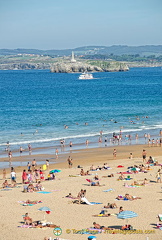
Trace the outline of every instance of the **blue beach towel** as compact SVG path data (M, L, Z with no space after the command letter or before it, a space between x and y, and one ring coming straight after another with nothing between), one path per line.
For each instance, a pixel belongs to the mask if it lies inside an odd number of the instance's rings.
M104 203L94 202L89 202L92 204L102 204Z
M52 192L50 192L44 191L40 191L36 193L48 194Z
M111 188L107 190L103 190L103 192L108 192L115 191L115 190Z

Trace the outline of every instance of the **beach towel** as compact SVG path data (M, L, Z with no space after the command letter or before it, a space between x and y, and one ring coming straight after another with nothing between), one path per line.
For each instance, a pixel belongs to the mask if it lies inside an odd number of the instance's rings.
M78 177L82 175L80 175L69 175L69 177Z
M120 173L125 174L132 174L132 172L119 172L116 174L122 174Z
M103 190L103 192L110 192L115 191L115 190L111 188L107 190Z
M86 179L86 181L91 182L91 180L90 179Z
M44 191L40 191L36 193L48 194L52 192L50 192Z
M82 200L81 201L85 202L87 205L95 205L91 203L84 197L80 199Z
M24 228L32 228L34 226L28 225L22 225L17 227Z
M124 196L120 195L119 196L121 199L117 199L117 198L114 200L121 200L127 201L128 199L124 197L124 200L123 198L122 200L123 197Z
M92 204L102 204L104 203L96 202L89 202Z
M22 206L32 206L38 203L42 203L42 201L40 201L33 203L27 203L24 201L18 201L19 204L20 202Z
M1 189L1 191L9 191L13 189L10 188L4 188L6 189Z
M125 184L124 186L128 188L134 188L143 187L141 186L135 185L133 186ZM144 186L144 185L143 184L143 186Z

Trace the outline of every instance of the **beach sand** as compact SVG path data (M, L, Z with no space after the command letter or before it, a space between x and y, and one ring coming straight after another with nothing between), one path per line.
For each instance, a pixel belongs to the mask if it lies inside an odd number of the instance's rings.
M107 147L74 151L70 154L59 154L60 163L51 165L51 162L57 160L51 155L35 155L13 158L13 161L29 161L35 158L37 160L42 159L44 164L46 159L53 159L50 162L50 169L61 169L61 172L56 174L56 180L41 182L45 189L45 191L52 192L48 194L42 194L37 192L29 193L23 193L23 184L18 184L18 187L8 191L0 191L0 198L1 204L0 211L1 215L0 224L1 239L7 240L12 239L27 239L42 240L46 237L56 238L53 232L53 228L38 229L30 228L18 228L22 223L23 219L22 215L28 212L30 217L34 220L42 220L44 217L44 213L37 210L41 207L45 206L51 208L51 213L45 215L46 220L60 226L62 232L59 238L74 240L88 239L88 236L95 234L74 234L75 231L92 227L94 221L102 226L118 227L126 224L127 220L118 219L116 215L108 217L94 217L91 215L99 214L104 205L108 203L117 203L118 209L108 209L108 213L117 214L121 205L126 210L134 211L138 216L127 221L137 230L135 233L125 235L121 233L112 234L111 232L103 233L95 235L97 240L117 239L122 240L132 239L133 240L137 239L142 240L149 236L149 240L158 240L162 239L162 231L156 228L156 224L158 221L157 215L162 213L162 183L156 183L156 174L160 166L154 166L146 173L131 174L132 180L126 181L116 181L119 176L116 172L126 171L128 166L137 165L142 164L142 150L146 148L147 154L147 160L150 155L159 161L162 165L162 147L150 147L143 145L131 145L127 146L121 146ZM93 175L87 176L83 176L69 177L69 175L76 175L80 173L79 165L83 167L85 171L89 169L92 164L96 167L101 166L105 163L112 169L97 171L98 176L101 179L100 184L105 185L100 187L97 186L91 187L85 178L93 178L96 172L89 172ZM91 202L98 202L103 203L94 205L76 204L71 203L71 199L65 197L69 192L76 197L80 189L86 189L86 198ZM142 181L145 177L151 181L148 185L135 188L128 188L124 187L124 183L131 184L133 180ZM141 197L141 199L131 201L115 200L118 195L124 195L127 193L136 196ZM32 206L23 206L17 201L26 201L27 199L34 200L40 200L43 202ZM21 182L21 174L23 169L27 169L27 167L16 167L17 183ZM69 169L67 159L69 155L73 158L73 167ZM113 149L117 148L117 158L113 160ZM113 173L115 177L109 178L103 178L101 177ZM103 192L111 188L115 190L111 192ZM133 154L133 160L129 159L131 151ZM2 186L2 171L1 169L0 182ZM117 168L118 165L123 165L125 168ZM10 178L9 169L6 178ZM69 235L65 230L69 229ZM6 158L0 161L9 160ZM46 177L48 172L46 171Z

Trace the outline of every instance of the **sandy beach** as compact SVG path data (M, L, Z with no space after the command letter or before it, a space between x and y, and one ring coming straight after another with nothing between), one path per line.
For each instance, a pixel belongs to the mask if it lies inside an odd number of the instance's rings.
M1 205L0 211L2 217L0 221L1 239L7 240L12 239L27 239L42 240L46 237L56 239L56 237L53 232L53 228L27 228L17 227L23 225L23 216L26 212L34 221L44 219L44 212L37 210L45 206L50 208L51 214L45 214L46 220L58 226L62 229L62 233L59 237L62 239L76 240L85 239L94 234L76 234L77 231L93 227L93 221L103 226L114 228L113 232L109 231L96 234L96 239L117 239L121 240L133 239L146 239L147 236L149 240L160 240L162 237L162 232L156 226L158 220L157 215L162 213L161 200L161 189L162 183L156 183L156 174L160 166L151 166L147 173L142 172L138 173L128 174L132 179L128 181L125 180L117 181L120 175L118 172L125 172L129 166L139 165L143 163L142 156L143 149L147 150L147 159L151 156L155 158L162 165L162 147L149 147L145 145L130 145L128 146L123 146L107 147L91 149L86 149L78 151L71 151L73 153L59 154L59 163L51 164L56 161L55 157L49 154L43 155L32 155L23 157L23 161L32 161L35 157L36 161L41 160L43 165L46 159L51 159L50 163L49 170L58 169L62 171L56 174L56 179L51 181L41 181L45 191L50 193L45 194L34 192L23 193L23 186L21 178L22 170L28 167L15 167L17 178L17 187L7 191L1 189L0 193ZM134 211L138 216L127 220L136 230L134 233L130 232L126 234L123 232L116 232L119 228L127 223L126 219L118 219L116 214L118 214L120 205L125 210ZM76 204L72 203L72 199L64 197L70 193L76 197L81 189L86 189L86 197L89 202L102 203L93 205L81 204ZM102 167L105 162L112 169L106 170L90 171L91 175L85 176L78 176L80 172L79 164L85 171L89 170L91 165ZM116 203L117 209L107 209L107 213L113 214L109 217L95 217L91 215L98 215L107 203ZM132 201L116 200L117 195L125 195L126 193L142 198ZM86 179L93 179L97 172L102 186L91 186ZM145 177L150 181L145 186L135 187L125 187L124 184L129 185L135 181L142 183ZM42 203L35 204L32 206L23 206L17 201L25 201L29 199L32 201L42 201ZM73 164L72 169L68 167L67 159L70 154L73 160ZM113 160L113 150L115 147L117 151L117 157ZM22 157L15 157L11 161L22 161ZM10 168L7 171L7 179L10 184L10 176ZM1 168L0 183L1 187L4 181L2 178L2 170ZM113 173L114 177L102 177ZM47 177L49 171L45 170L45 177ZM8 161L8 158L2 158L1 161ZM133 159L129 159L131 153L133 153ZM119 165L125 166L122 168L118 168ZM109 189L113 189L113 191L104 191Z

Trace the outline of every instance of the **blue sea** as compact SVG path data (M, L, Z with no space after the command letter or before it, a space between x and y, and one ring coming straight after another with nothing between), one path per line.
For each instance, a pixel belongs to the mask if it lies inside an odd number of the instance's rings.
M74 148L85 148L85 142L87 138L92 146L98 146L98 140L101 130L108 139L112 137L113 132L118 133L121 128L122 134L131 134L133 140L136 133L142 137L145 133L149 133L153 136L158 136L160 129L162 129L162 68L132 68L127 72L113 72L93 73L94 79L90 80L78 80L79 74L70 74L52 73L48 70L26 70L0 71L0 152L2 157L7 143L9 140L11 150L18 150L21 146L26 149L29 143L35 148L40 147L55 147L60 146L60 139L65 139L67 146L71 140ZM64 125L68 126L67 130Z

